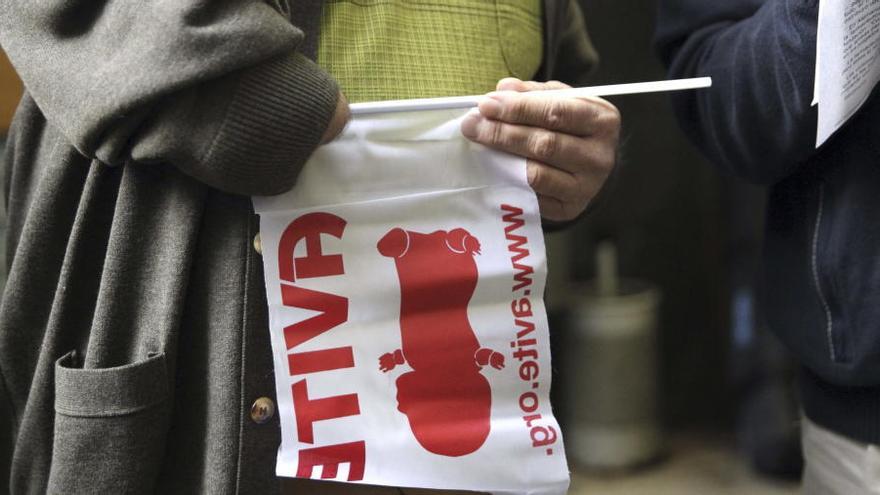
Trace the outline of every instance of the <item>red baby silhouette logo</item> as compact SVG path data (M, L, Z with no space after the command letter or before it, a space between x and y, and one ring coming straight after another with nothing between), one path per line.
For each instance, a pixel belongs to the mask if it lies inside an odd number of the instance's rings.
M481 347L467 317L467 308L478 282L478 272L474 256L480 253L480 242L462 228L425 234L395 228L387 233L377 244L380 253L395 260L401 291L400 327L402 347L379 357L380 371L387 372L406 362L412 369L396 379L398 410L407 415L413 435L422 447L435 454L454 457L473 453L482 446L490 432L491 390L489 382L479 371L486 365L502 370L505 356L490 349Z

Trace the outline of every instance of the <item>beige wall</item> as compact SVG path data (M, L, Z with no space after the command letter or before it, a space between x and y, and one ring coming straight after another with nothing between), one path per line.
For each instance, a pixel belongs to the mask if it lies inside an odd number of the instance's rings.
M0 49L0 134L5 133L9 126L10 121L21 94L22 88L21 83L9 63L4 53Z

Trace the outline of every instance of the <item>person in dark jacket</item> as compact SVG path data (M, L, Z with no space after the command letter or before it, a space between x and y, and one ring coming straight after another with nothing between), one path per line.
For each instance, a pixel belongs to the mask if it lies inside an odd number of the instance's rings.
M780 336L802 365L799 384L804 416L802 434L807 464L804 479L806 493L876 493L880 488L880 358L880 165L880 101L875 94L849 122L821 148L815 149L817 116L811 104L814 84L818 0L727 0L719 3L702 0L661 0L656 46L670 69L670 77L713 76L713 90L675 95L673 102L683 129L712 160L728 172L753 182L771 185L764 252L763 295L771 328Z

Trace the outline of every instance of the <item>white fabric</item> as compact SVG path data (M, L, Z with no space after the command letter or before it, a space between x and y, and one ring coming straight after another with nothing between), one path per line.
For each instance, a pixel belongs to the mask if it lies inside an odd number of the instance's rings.
M803 495L873 495L880 494L880 447L856 442L821 427L804 417L802 424L802 443L806 463L803 478Z
M253 200L261 219L261 234L282 435L277 474L392 486L469 490L502 494L561 494L567 492L568 474L561 434L548 402L551 370L546 314L542 300L546 274L545 251L536 196L527 184L524 159L498 153L463 139L459 127L466 109L357 115L339 139L317 151L290 194ZM292 398L296 387L311 400L348 396L321 409L332 416L302 427L306 400ZM329 369L292 375L289 357L309 369L332 363ZM289 350L285 335L307 336ZM283 235L296 239L293 250L286 250ZM300 292L285 302L283 290ZM313 450L332 445L347 445L339 449ZM302 307L323 308L329 316ZM307 458L322 465L305 467Z

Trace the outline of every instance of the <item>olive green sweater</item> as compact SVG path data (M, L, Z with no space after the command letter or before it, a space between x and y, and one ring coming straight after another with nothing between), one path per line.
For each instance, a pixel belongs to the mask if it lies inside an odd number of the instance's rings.
M511 75L528 80L536 73L542 58L541 0L506 0L489 2L468 0L330 0L325 4L317 60L339 83L345 95L352 102L478 94L493 90L498 80Z

